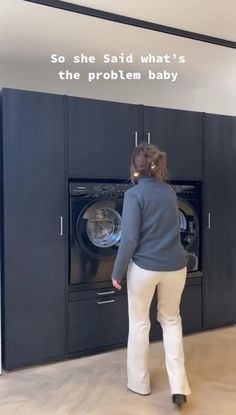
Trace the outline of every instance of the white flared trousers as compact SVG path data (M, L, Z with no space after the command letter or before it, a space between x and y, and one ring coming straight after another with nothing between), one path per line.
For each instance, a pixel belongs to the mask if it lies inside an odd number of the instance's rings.
M135 392L142 394L147 394L151 393L150 382L149 357L149 341L150 321L149 314L150 306L156 286L158 295L158 308L157 319L162 326L166 368L168 376L171 394L182 394L187 395L191 394L185 370L184 355L182 337L182 323L179 311L180 302L186 279L186 268L178 271L164 272L149 271L141 268L131 261L127 275L128 300L129 310L129 331L127 357L127 362L128 388Z

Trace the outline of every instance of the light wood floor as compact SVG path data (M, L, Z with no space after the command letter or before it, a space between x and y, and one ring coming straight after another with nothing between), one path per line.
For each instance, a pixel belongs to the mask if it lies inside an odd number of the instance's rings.
M155 342L150 345L150 354L152 373L152 395L144 397L134 394L126 389L126 369L125 364L126 350L122 349L93 356L82 358L4 373L0 380L0 415L65 415L69 414L90 415L165 415L179 414L179 410L173 406L170 399L169 390L164 364L162 342ZM188 399L188 404L180 411L184 414L199 415L236 415L236 326L184 337L184 342L187 371L193 395Z

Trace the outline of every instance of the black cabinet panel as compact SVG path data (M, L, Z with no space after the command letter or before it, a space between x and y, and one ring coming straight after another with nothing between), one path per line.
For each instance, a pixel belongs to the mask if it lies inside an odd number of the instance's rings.
M160 324L157 320L157 296L155 291L151 305L150 310L150 318L151 324L149 336L150 340L158 339L162 338L162 329Z
M188 333L193 331L197 331L202 329L202 286L189 286L185 287L182 297L180 310L182 318L183 332Z
M203 260L204 282L204 323L206 328L212 328L236 322L236 231L236 195L235 188L236 144L236 117L225 116L221 115L206 114L205 119L205 149L204 172L204 256Z
M129 178L129 173L130 157L135 147L139 135L139 105L125 104L72 97L68 97L68 146L69 168L69 176L81 178L94 178L98 179L105 178L116 179Z
M119 295L110 297L76 301L69 303L69 353L93 350L127 343L128 331L128 314L127 295Z
M144 106L144 130L145 140L149 141L167 153L168 161L168 168L171 179L189 179L194 180L202 178L202 145L203 123L203 115L199 112L195 112L171 109L150 107Z
M64 105L62 96L32 92L4 89L2 96L3 124L4 191L4 287L3 291L4 305L3 323L4 327L4 366L8 369L56 357L65 354L65 238L61 235L61 217L65 217L64 124Z
M201 285L187 285L184 290L181 301L180 311L182 319L183 331L185 333L201 330L202 326L202 289ZM162 330L160 325L157 321L157 306L156 297L155 295L151 305L150 313L151 325L150 335L150 339L162 338Z

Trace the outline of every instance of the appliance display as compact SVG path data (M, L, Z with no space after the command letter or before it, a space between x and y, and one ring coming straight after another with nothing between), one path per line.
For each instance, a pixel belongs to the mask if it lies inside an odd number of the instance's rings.
M124 192L132 187L132 183L76 182L69 183L70 203L70 275L69 280L70 284L77 284L81 285L110 281L113 266L121 236L121 219L123 204ZM197 271L199 268L200 249L199 245L200 241L200 185L197 181L193 183L183 184L172 183L171 185L176 193L178 202L180 230L181 234L181 241L185 249L188 253L189 258L187 267L188 271Z
M200 266L200 229L201 207L201 201L200 182L191 182L183 184L184 183L171 183L172 187L176 193L177 196L178 206L181 242L188 254L188 261L187 268L188 272L193 271L198 271Z

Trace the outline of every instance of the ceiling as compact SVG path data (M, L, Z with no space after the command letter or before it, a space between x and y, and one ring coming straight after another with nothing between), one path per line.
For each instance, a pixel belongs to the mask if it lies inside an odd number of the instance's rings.
M143 1L131 0L79 0L64 0L64 1L118 14L164 25L217 37L234 41L236 41L236 0L147 0Z
M65 11L20 0L1 0L0 27L0 59L21 60L39 60L52 53L74 54L78 51L100 53L109 50L114 53L118 53L122 51L147 52L151 49L157 52L163 52L172 44L172 49L180 47L183 53L193 54L193 47L198 54L201 48L206 50L208 45L201 42L188 40L151 31ZM196 1L192 0L146 0L142 2L122 0L117 1L100 0L74 1L74 3L90 6L157 22L163 24L200 32L210 35L219 36L236 40L236 7L235 0L227 0L223 1L213 0ZM235 53L235 50L219 47L222 53ZM224 7L216 8L218 3L223 3ZM213 52L215 46L210 46Z

